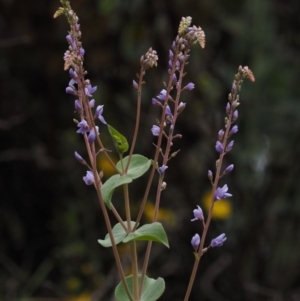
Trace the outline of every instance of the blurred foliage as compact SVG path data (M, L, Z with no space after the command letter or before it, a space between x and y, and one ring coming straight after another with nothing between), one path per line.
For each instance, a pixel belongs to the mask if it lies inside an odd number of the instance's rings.
M72 0L72 4L80 19L86 53L85 65L93 85L99 86L94 99L105 106L104 115L107 122L120 129L130 141L134 124L136 95L132 87L132 80L139 69L139 59L151 46L158 51L160 66L147 72L142 107L142 127L136 152L151 157L154 151L150 129L159 111L151 105L151 98L162 90L162 81L167 79L168 50L175 36L181 16L193 16L193 23L202 27L207 35L206 49L202 50L197 46L193 49L186 80L196 83L196 89L182 96L188 107L180 117L177 130L184 137L174 144L174 149L182 149L170 164L165 178L169 186L163 194L161 217L169 235L170 251L156 244L151 259L149 275L155 278L160 276L165 278L167 288L161 300L181 300L187 285L193 261L190 239L198 231L199 224L190 222L194 207L203 202L210 187L206 174L214 166L216 157L214 148L217 132L222 126L226 101L233 77L239 65L248 65L255 74L256 83L245 82L242 88L239 127L234 149L226 159L226 164L235 163L235 170L226 179L233 196L227 205L228 214L213 221L208 240L223 232L227 234L228 239L222 248L209 251L201 263L191 299L218 301L234 300L300 300L300 221L300 170L299 166L300 138L300 96L298 84L300 69L300 2L296 0L285 1L275 0L174 0L170 1L114 0ZM0 161L1 170L0 183L1 194L0 227L0 300L86 300L112 300L112 292L119 280L110 249L103 249L96 241L106 234L95 192L81 181L86 171L73 158L74 149L84 155L83 138L75 134L73 98L64 93L69 77L63 70L63 54L67 47L65 39L68 29L66 19L51 19L59 5L58 1L8 0L0 2L0 132L1 138ZM130 190L136 211L146 181L142 179L135 188ZM145 222L151 214L155 194L151 194L145 217ZM127 248L121 245L124 264L130 269ZM104 127L100 134L107 146L113 147ZM108 165L103 162L104 171L110 173ZM145 245L141 242L139 253L145 251Z

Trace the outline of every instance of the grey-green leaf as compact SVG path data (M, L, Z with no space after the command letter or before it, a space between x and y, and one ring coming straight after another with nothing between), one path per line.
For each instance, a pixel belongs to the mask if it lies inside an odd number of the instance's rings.
M114 175L111 177L102 185L101 190L102 196L108 208L111 209L111 201L112 195L116 187L118 187L124 184L128 184L128 183L132 182L132 180L129 176L125 175L122 176L118 174L116 175Z
M167 247L169 248L168 239L163 227L161 223L157 222L153 222L155 223L144 225L136 230L135 231L134 233L129 233L123 240L124 243L131 241L153 241L158 242L163 244Z
M126 175L129 176L132 180L141 177L150 167L153 161L143 156L138 154L134 154L131 158L127 173ZM127 166L127 161L128 163L129 155L122 160L123 162L123 166ZM119 170L122 170L121 160L116 165Z
M102 185L101 190L102 196L105 202L109 209L111 209L111 201L112 195L116 187L132 182L132 180L137 178L141 176L148 170L152 163L152 161L141 155L136 154L132 155L127 174L125 175L120 175L118 174L111 177ZM123 166L127 166L128 158L130 157L125 157L123 160ZM120 170L122 170L121 161L119 161L116 166Z
M165 289L165 283L163 278L153 279L146 276L145 275L141 296L140 301L156 301L163 293ZM130 299L126 293L126 291L122 283L123 282L119 283L115 290L115 296L118 301L130 301ZM131 275L125 278L125 279L132 296L133 296L133 276ZM141 276L140 274L138 277L138 282L140 285Z
M116 244L119 244L124 239L127 234L126 232L120 223L119 223L115 225L112 230L113 236ZM106 234L104 240L99 239L98 242L100 244L104 247L111 247L112 245L109 235L110 234ZM135 224L135 222L131 221L131 228L133 228ZM127 227L127 223L125 220L124 222Z

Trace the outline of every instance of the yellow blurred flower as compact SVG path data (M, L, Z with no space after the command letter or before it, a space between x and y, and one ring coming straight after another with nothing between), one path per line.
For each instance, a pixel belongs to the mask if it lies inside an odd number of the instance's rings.
M232 206L231 202L227 199L221 199L215 202L213 211L212 216L213 219L226 219L230 217L232 213ZM204 209L208 212L210 207L211 198L212 196L211 191L209 192L207 192L203 197L202 201Z
M79 288L81 284L80 278L79 280L77 277L71 276L73 277L69 277L66 282L66 285L69 290L75 290Z
M91 294L90 294L86 292L83 293L76 297L69 298L68 301L89 301L93 300L91 298Z
M175 216L172 211L167 209L161 208L159 208L158 215L158 221L161 221L166 222L170 224L174 222L175 220ZM146 204L144 213L145 217L148 221L152 221L153 219L155 206L150 202L147 202Z
M116 173L115 169L114 168L105 156L104 154L100 154L97 158L97 166L98 170L103 170L104 176L106 178L110 177L111 176ZM111 157L112 160L115 164L117 160L115 158Z

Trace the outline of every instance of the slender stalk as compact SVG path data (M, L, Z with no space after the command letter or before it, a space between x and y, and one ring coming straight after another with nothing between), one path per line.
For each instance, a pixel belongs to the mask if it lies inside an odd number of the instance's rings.
M161 146L162 140L162 135L165 119L166 106L170 93L172 86L173 75L174 75L176 68L176 60L174 60L171 71L168 83L166 90L166 99L165 104L163 108L161 116L160 133L161 133L158 137L155 154L154 156L153 163L150 174L148 180L143 198L138 215L136 220L136 224L134 228L134 230L136 229L138 224L139 224L141 218L144 211L147 200L150 190L157 164ZM174 57L177 57L179 50L177 47L175 52Z
M132 142L131 144L129 156L127 164L125 170L127 172L130 162L132 155L133 154L137 138L139 127L140 120L141 102L142 93L143 77L145 73L144 67L142 65L139 76L138 93L137 104L136 121L134 133Z
M101 180L97 170L97 164L95 147L95 143L89 144L86 133L84 134L84 138L87 151L89 156L90 162L92 167L95 181L95 186L97 193L98 198L103 214L105 222L108 232L112 245L113 253L116 261L117 267L120 277L125 289L127 294L131 301L133 301L133 297L132 297L125 279L125 277L120 258L113 235L110 221L106 207L100 190L101 186ZM79 72L78 88L79 94L79 98L83 108L87 115L86 117L89 125L93 124L95 130L95 125L90 106L88 101L84 93L83 76L82 68Z
M181 93L182 80L184 72L184 69L187 58L187 53L186 53L180 69L179 78L177 85L177 91L175 101L174 110L174 114L172 122L173 127L175 127L176 122L178 115L178 110L177 110L180 97ZM163 176L160 176L159 181L157 187L155 202L154 214L153 218L153 222L157 221L158 214L160 202L161 191L161 187L163 180ZM147 245L143 267L140 288L140 294L142 289L144 279L148 266L152 245L150 240ZM172 143L173 137L173 130L169 135L167 140L167 144L163 160L163 165L166 165L168 161ZM162 119L161 123L164 123L166 105L167 103L170 90L167 90L167 95L162 115ZM156 151L157 157L155 157L154 161L157 162L158 157L162 138L162 135L160 135L161 140L158 142ZM172 80L173 74L171 73L169 80L168 88L172 84ZM175 68L177 52L173 64L174 71L175 73Z
M230 127L232 123L232 118L234 109L231 106L229 117L226 124L226 130L225 130L223 142L222 141L223 150L220 154L217 168L216 173L213 184L212 191L212 195L210 203L210 207L207 219L202 233L200 245L197 253L198 255L194 263L188 286L184 299L184 301L188 301L189 299L196 275L197 270L203 253L203 249L206 237L210 224L212 216L214 205L214 201L215 203L214 197L219 181L221 177L221 171L224 155L225 157L226 151L225 152L227 141L229 137L229 133ZM233 102L236 98L236 91L233 95Z
M138 278L138 268L137 257L136 246L135 242L129 242L132 265L133 286L134 298L134 300L137 301L139 300ZM124 184L123 187L125 204L125 208L127 223L127 233L131 233L131 221L130 204L129 197L128 184Z

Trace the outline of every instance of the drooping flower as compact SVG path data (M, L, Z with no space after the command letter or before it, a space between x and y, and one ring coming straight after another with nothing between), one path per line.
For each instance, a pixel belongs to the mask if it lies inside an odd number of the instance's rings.
M77 131L77 133L82 134L87 133L89 131L89 127L87 122L84 118L82 121L77 124L77 128L78 126L79 128Z
M152 99L152 104L155 105L161 105L161 104L157 99L153 98Z
M92 97L92 94L97 90L97 86L92 87L91 84L87 84L89 85L86 85L85 89L85 93L88 97Z
M69 74L71 78L75 81L77 81L78 76L76 72L77 71L74 71L71 67L69 70Z
M164 174L166 169L169 167L165 165L162 165L162 166L158 168L159 175L160 174Z
M229 142L225 149L226 152L228 152L233 148L234 142L233 140Z
M218 187L215 192L214 196L214 200L218 200L227 198L232 196L232 194L228 193L227 194L228 188L227 184L225 184L222 188Z
M78 91L74 90L75 89L69 86L66 88L66 93L69 94L77 96L77 92Z
M86 176L83 177L83 179L86 185L91 185L95 182L94 175L92 171L87 171Z
M95 117L99 119L103 124L107 124L107 123L102 115L103 111L104 105L100 105L98 106L97 107L95 113Z
M235 110L233 113L233 121L237 121L236 120L238 117L238 110Z
M212 246L210 247L219 247L223 245L223 244L226 240L227 239L225 233L222 234L217 237L213 239L212 240L210 245Z
M134 89L138 90L136 89L138 89L138 85L136 81L134 79L133 81L133 85Z
M197 205L198 209L194 209L193 211L194 217L195 218L190 220L192 221L201 220L204 220L203 212L200 206Z
M89 104L90 108L93 108L95 104L95 100L93 99L89 101Z
M168 116L173 117L171 110L168 104L166 108L165 115Z
M82 58L84 56L85 50L81 47L79 50L79 54Z
M75 101L75 103L74 101L76 111L79 112L82 110L80 102L77 98Z
M213 179L213 174L211 170L208 170L208 178L211 182Z
M183 89L188 89L186 90L191 91L193 88L194 90L195 84L191 82L187 84Z
M230 173L234 168L234 165L233 164L229 165L224 171L224 174Z
M182 112L185 108L186 107L186 103L180 102L178 107L177 110L178 113Z
M221 142L219 141L217 141L215 147L216 151L220 153L223 151L223 147Z
M167 91L164 89L162 90L161 91L157 97L159 99L163 101L166 100Z
M154 136L158 136L160 132L160 127L159 127L155 125L153 125L151 129L152 133Z
M192 238L191 243L194 249L197 250L197 249L200 244L200 238L199 234L196 233Z
M81 164L85 164L85 160L75 151L74 153L75 157L79 163L80 162Z
M93 143L96 139L96 136L99 135L99 128L98 126L94 126L96 127L94 128L92 128L88 136L88 139L89 143ZM95 128L96 128L96 132L95 129Z
M229 133L230 135L235 134L238 132L238 126L236 125L234 125L231 129Z
M220 131L219 129L218 136L219 141L222 141L224 136L224 131L222 128Z

